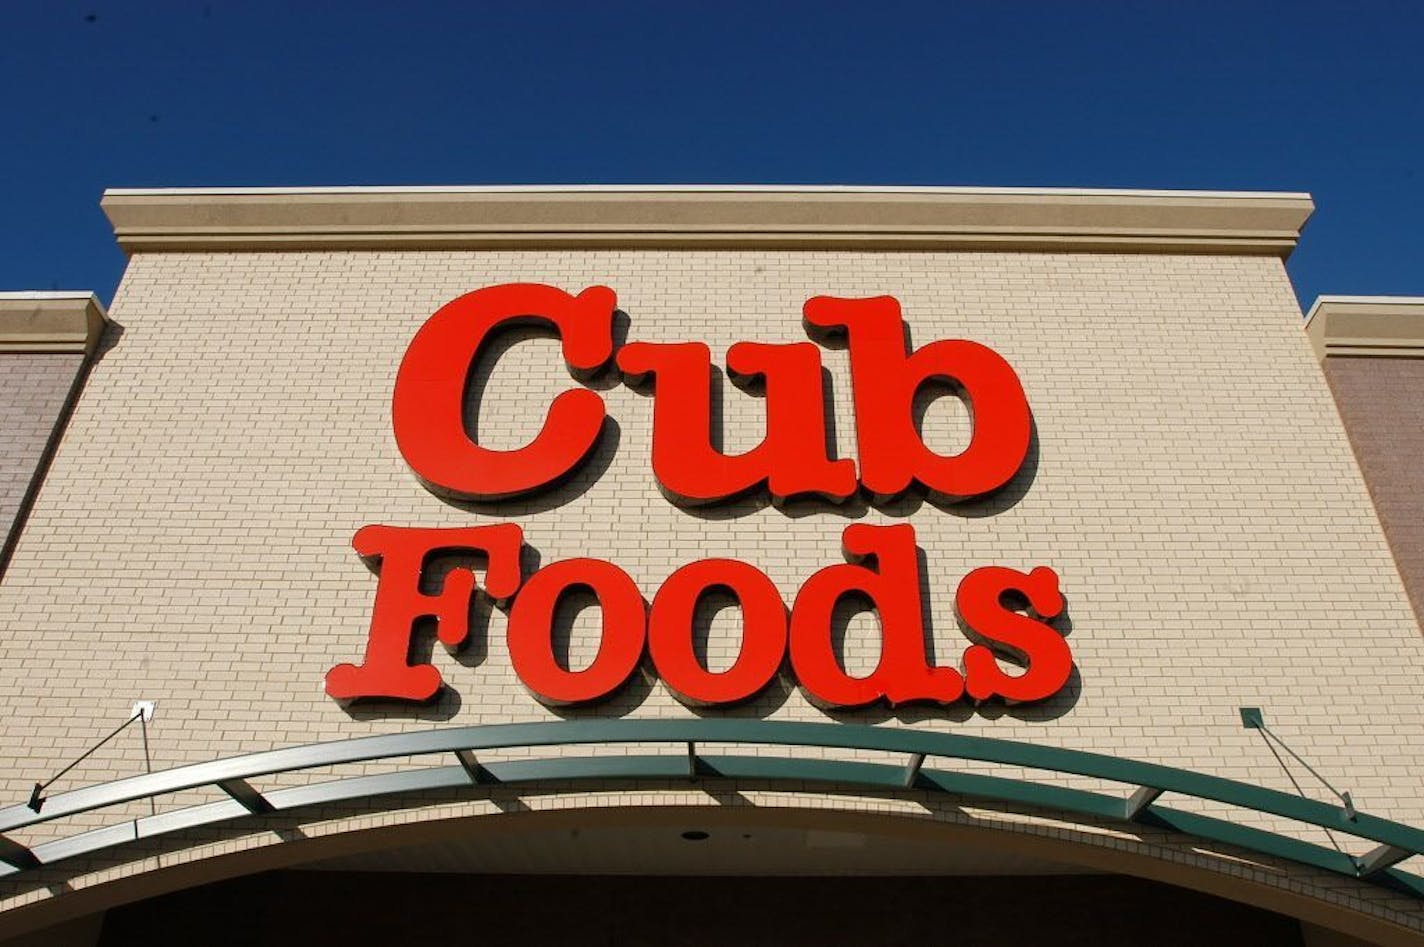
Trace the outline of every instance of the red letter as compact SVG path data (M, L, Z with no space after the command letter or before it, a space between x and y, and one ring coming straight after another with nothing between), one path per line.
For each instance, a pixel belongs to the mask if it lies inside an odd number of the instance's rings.
M990 566L973 570L959 583L955 603L961 617L970 630L1023 660L1026 668L1021 675L1011 676L1001 670L990 647L976 643L964 651L964 663L968 694L978 702L998 694L1011 703L1041 700L1053 695L1067 682L1073 664L1068 646L1061 634L1043 622L1007 608L1000 599L1007 591L1023 594L1038 619L1050 619L1060 614L1064 606L1056 574L1048 567L1036 567L1028 575L1005 567Z
M936 341L906 356L899 304L892 296L864 299L812 298L803 307L806 322L823 328L844 327L848 330L861 482L877 499L900 494L916 480L944 499L962 499L985 494L1006 484L1023 464L1031 438L1031 415L1019 379L1006 361L991 349L969 340ZM971 403L974 434L965 450L952 458L939 455L925 447L912 415L915 393L933 378L960 384Z
M373 525L360 529L353 540L353 547L365 558L380 557L382 564L364 660L361 665L339 664L326 674L326 692L335 699L378 698L424 701L434 697L442 683L440 672L431 664L408 665L414 621L427 616L436 618L438 639L449 648L460 646L468 635L469 602L476 588L475 575L463 567L448 572L440 592L429 596L419 590L422 568L427 556L440 551L475 551L489 554L484 590L498 602L513 596L520 583L521 529L512 523L480 527L442 528L407 528Z
M787 637L786 609L774 584L759 570L741 561L722 559L696 561L677 570L665 581L654 598L649 619L649 645L655 668L668 687L684 702L700 705L733 703L753 696L770 683L785 657ZM737 597L743 616L742 650L732 667L722 672L714 673L701 666L693 650L692 623L697 604L707 591L722 587Z
M642 655L645 638L646 608L638 589L625 572L609 562L591 559L575 559L552 563L531 576L512 607L508 622L507 641L513 668L523 682L543 702L556 705L586 702L606 697L623 684L634 671ZM601 643L596 658L588 668L575 672L561 667L553 653L552 626L557 603L568 592L576 588L588 588L598 599L603 615Z
M851 561L875 556L876 570L858 565L836 565L822 569L809 578L796 597L791 617L790 646L792 665L801 684L822 704L859 707L884 697L893 705L920 700L949 704L963 695L963 679L955 669L930 666L926 655L918 566L913 527L907 524L880 527L854 523L843 531L843 545ZM831 641L831 617L839 598L857 592L869 598L878 612L881 631L881 654L877 669L865 678L850 678L838 662Z
M612 319L616 295L607 287L593 286L574 297L553 287L534 284L509 284L489 287L466 294L437 310L415 335L398 370L393 399L393 422L398 448L417 476L432 490L468 499L485 500L514 496L544 487L570 472L588 455L599 437L605 415L603 401L596 393L582 388L564 392L554 399L540 433L525 447L508 452L483 448L470 439L465 424L464 397L469 373L486 339L497 329L528 321L552 323L561 334L564 357L572 369L590 373L606 363L612 354Z
M765 377L766 433L760 445L745 453L731 457L712 448L710 397L711 354L705 344L632 343L620 350L616 362L631 382L648 375L656 376L652 458L655 475L665 490L693 505L730 497L765 483L777 500L799 494L815 493L842 501L856 490L855 464L847 459L832 461L826 455L823 388L819 350L810 343L775 345L742 342L732 347L727 356L729 370L744 379Z

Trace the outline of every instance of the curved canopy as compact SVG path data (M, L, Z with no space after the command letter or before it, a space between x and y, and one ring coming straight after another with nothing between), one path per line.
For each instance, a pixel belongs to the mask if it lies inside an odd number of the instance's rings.
M389 795L494 784L535 784L570 780L733 779L856 787L876 790L915 789L1046 808L1072 816L1132 822L1228 845L1384 885L1424 899L1424 878L1390 866L1424 851L1424 830L1290 794L1206 774L1088 752L987 738L883 727L751 720L590 720L435 729L291 747L186 766L83 788L43 800L37 811L24 804L0 809L0 833L112 806L205 786L218 787L229 800L186 807L26 847L0 834L0 876L12 876L70 858L198 827L222 826L252 816ZM1365 850L1356 855L1230 821L1171 808L1157 801L1167 794L1210 800L1357 837ZM262 793L249 781L273 774L346 764L434 754L452 754L456 765L415 767L387 774L340 779ZM1131 789L1125 797L1033 781L926 768L929 759L980 761L1115 781ZM903 765L817 758L702 754L697 745L710 743L829 748L906 754ZM480 752L521 748L631 743L677 745L675 754L573 756L483 763Z

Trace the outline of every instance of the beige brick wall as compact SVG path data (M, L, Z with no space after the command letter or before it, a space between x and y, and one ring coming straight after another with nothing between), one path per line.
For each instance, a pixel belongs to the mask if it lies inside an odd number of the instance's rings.
M513 250L146 254L134 257L110 313L124 334L93 372L0 592L0 705L6 760L3 792L14 801L126 717L135 698L159 701L150 739L156 768L278 746L433 726L557 719L526 693L509 668L502 613L494 611L485 636L456 658L434 649L449 689L439 704L422 710L344 709L321 690L329 666L361 657L377 579L349 548L353 532L369 523L434 527L517 521L544 562L588 554L612 560L632 575L648 598L675 567L708 555L740 557L767 572L788 600L815 569L841 560L839 536L847 522L912 522L926 558L936 656L955 665L965 644L951 611L954 584L977 565L1053 566L1068 602L1076 676L1061 696L1036 707L873 710L827 716L791 686L777 686L741 714L796 720L837 719L1033 741L1171 764L1290 791L1292 784L1257 733L1240 728L1238 706L1263 706L1270 726L1369 813L1424 825L1424 646L1329 394L1300 328L1300 315L1280 262L1270 258L1115 254ZM389 419L393 374L413 333L439 305L471 289L512 280L615 288L633 340L707 341L718 361L736 340L801 341L800 306L812 294L898 296L916 344L965 337L992 346L1017 369L1035 414L1038 442L1033 472L996 499L957 509L915 504L783 512L753 498L691 514L661 497L649 465L652 399L619 385L601 390L618 429L576 479L556 493L473 511L441 501L418 484L395 449ZM571 385L554 341L536 337L511 346L493 369L478 424L487 446L515 446L530 434L551 394ZM618 700L573 715L690 716L658 683L632 685ZM725 385L726 450L746 449L760 440L761 402ZM73 785L131 775L144 765L134 734L75 772ZM827 349L841 456L855 455L845 352ZM927 440L948 449L968 430L958 402L941 399L927 413ZM846 643L852 669L875 660L874 621L854 619ZM713 667L726 666L736 648L735 612L722 612L709 645ZM575 623L572 660L592 656L593 613ZM1406 921L1416 908L1385 898ZM1356 885L1339 897L1375 897Z

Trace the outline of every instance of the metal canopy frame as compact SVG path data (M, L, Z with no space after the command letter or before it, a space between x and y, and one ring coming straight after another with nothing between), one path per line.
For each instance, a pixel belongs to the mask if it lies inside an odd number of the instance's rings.
M39 813L22 804L0 809L0 878L12 878L75 857L197 828L221 826L251 818L390 795L500 785L525 785L578 780L732 780L837 786L872 790L940 792L1167 830L1369 881L1424 899L1424 878L1391 866L1424 851L1424 830L1307 798L1202 773L1082 751L981 737L873 726L718 719L687 720L585 720L434 729L297 746L195 764L78 789L46 799ZM230 798L121 822L28 847L13 839L16 830L107 807L203 787L216 787ZM1281 834L1157 804L1164 793L1214 801L1341 833L1375 845L1358 856ZM283 772L426 755L449 755L455 765L419 767L385 774L340 779L263 792L252 781ZM978 761L1116 781L1131 789L1125 797L1032 781L925 768L926 760ZM873 751L906 755L904 763L890 764L816 758L702 754L697 747L710 743ZM629 743L673 744L676 751L666 754L573 756L484 763L478 757L484 751Z

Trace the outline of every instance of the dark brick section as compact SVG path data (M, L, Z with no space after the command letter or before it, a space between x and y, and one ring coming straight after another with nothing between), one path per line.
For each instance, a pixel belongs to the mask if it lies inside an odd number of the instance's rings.
M1418 619L1424 624L1424 359L1401 358L1330 356L1325 363L1326 374Z
M44 460L50 439L65 410L67 400L83 365L85 355L77 353L0 353L0 571L3 569L30 488Z
M788 945L903 947L963 945L1087 947L1249 944L1258 947L1301 945L1300 927L1293 919L1183 889L1119 876L918 878L577 877L309 872L275 872L192 889L108 912L99 947L161 947L165 945L315 945L479 944L483 947L529 947L558 944L633 947L784 947Z

